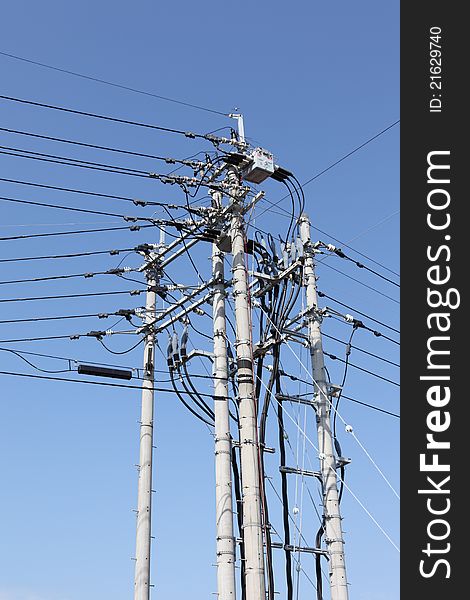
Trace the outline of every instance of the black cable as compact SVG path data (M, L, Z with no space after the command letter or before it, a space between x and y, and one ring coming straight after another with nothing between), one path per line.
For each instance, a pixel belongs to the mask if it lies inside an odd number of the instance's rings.
M73 379L58 377L51 377L47 376L23 373L4 371L0 371L0 375L6 375L22 377L55 381L68 382L112 387L141 390L143 386L136 386L128 384L118 384L107 382L89 381L85 380ZM156 387L149 387L148 390L153 391L173 394L174 390ZM213 397L207 394L203 394L208 397ZM185 393L180 391L180 394ZM209 425L213 426L212 424L208 423Z
M144 228L153 227L155 226L150 224L148 225L135 225L105 228L59 232L54 232L35 234L27 234L14 236L0 237L0 241L6 241L26 239L41 237L47 237L68 235L106 232L111 231L121 231L125 230L134 231L138 231Z
M175 163L181 164L181 166L193 166L190 161L183 159L178 159L132 151L82 142L74 140L67 139L43 135L31 132L22 131L1 127L0 126L0 131L36 138L59 142L89 148L96 149L134 156L152 159L155 160L163 161L170 164Z
M55 156L36 152L18 149L13 149L15 152L4 150L0 150L0 154L56 164L77 167L97 171L131 176L149 179L154 179L165 184L180 184L185 183L191 185L187 178L185 182L182 177L176 177L158 173L137 170L124 167L89 162L67 157L47 158L47 156ZM217 185L213 183L204 183L198 180L197 187L203 186L212 189ZM232 199L233 195L225 189L224 193ZM7 148L1 146L0 148Z
M59 360L69 362L93 364L137 371L143 370L142 367L127 367L120 365L113 364L86 360L79 360L75 358L66 357L22 350L14 350L0 347L0 350L10 351L17 354L35 356ZM213 376L198 374L192 374L192 377L206 379L213 381L215 379L226 379ZM163 374L167 374L168 370L162 370L154 369L154 373ZM213 396L205 395L205 396L213 398ZM162 384L162 381L157 382Z
M138 342L131 347L123 351L115 351L107 347L103 341L99 338L97 338L98 340L105 349L109 352L115 355L122 355L126 354L130 352L136 348L145 341L145 337L142 337Z
M246 600L245 568L245 556L244 537L243 518L242 503L241 482L240 473L237 462L236 449L232 446L231 456L231 460L233 476L233 483L236 507L236 513L239 537L240 538L239 549L240 553L241 587L241 599Z
M120 269L110 269L112 270L97 272L88 272L76 274L65 274L50 276L16 280L12 280L0 281L0 285L17 284L39 282L67 279L76 278L91 278L95 276L104 275L113 275L118 276L122 274ZM133 280L141 285L145 285L145 283L141 281ZM131 269L131 271L138 271L138 269Z
M185 251L193 268L202 284L205 283L196 266L186 245L184 238L181 238ZM169 214L166 208L167 207L163 207L169 216L171 219L171 214ZM189 201L188 204L189 206Z
M8 53L0 50L1 55L17 60L38 66L66 74L103 84L117 88L151 97L196 109L220 115L226 117L230 116L226 113L172 98L160 95L121 84L104 80L103 79L87 75L54 66Z
M215 415L213 410L210 407L203 399L194 385L190 380L189 374L187 370L186 361L183 365L185 376L186 376L186 382L183 376L180 370L180 365L177 365L177 369L180 381L188 395L193 401L207 416L213 420L215 419ZM186 384L187 381L189 384L191 389L190 390Z
M289 506L288 497L288 485L287 474L281 470L281 488L283 512L283 526L284 532L285 548L290 544ZM286 466L285 432L284 427L282 399L279 397L277 408L277 415L279 436L280 467ZM291 553L285 549L285 562L287 593L286 600L293 600L293 587ZM280 377L279 372L276 376L276 394L281 394Z
M137 251L136 248L127 248L123 249L116 249L97 251L93 251L76 253L53 255L35 256L23 257L0 259L0 263L16 262L25 261L39 260L60 259L90 256L109 254L112 255L117 255L122 252L128 252Z
M81 338L88 337L90 338L98 336L93 335L89 334L95 332L88 332L90 333L61 335L49 336L35 337L14 339L0 340L0 343L16 343L21 342L42 341L49 340L66 339L75 340ZM113 333L128 333L119 331Z
M390 337L389 337L383 333L375 330L363 324L361 326L363 329L372 333L377 337L383 338L393 343L398 346L400 346L400 342ZM350 325L350 323L345 321L344 318L339 318L333 314L334 315L330 315L330 318L332 318L342 323L343 324Z
M385 128L349 152L309 179L300 185L303 188L339 164L364 147L368 144L382 135L398 124L401 121L398 119L390 125ZM282 201L289 196L285 196L276 202L267 201L265 197L263 200L268 202L271 207L277 207ZM265 212L270 209L266 209Z
M317 600L323 600L323 586L321 566L321 555L317 553L315 556L315 571L317 587ZM321 540L326 526L325 521L325 517L323 517L323 520L317 532L315 540L316 547L319 548L321 547Z
M297 186L300 191L301 200L300 201L300 206L299 215L300 217L303 213L305 209L306 200L304 192L302 185L294 174L291 174L289 178L293 179Z
M343 246L348 248L359 255L365 258L381 267L385 270L399 277L400 277L399 273L395 272L379 262L373 259L367 255L350 246L346 243L342 241L328 233L322 230L317 227L312 225L311 227L315 230L328 237L329 237L339 243Z
M208 139L207 135L190 132L186 132L181 130L139 122L83 111L76 110L74 109L27 100L17 98L4 95L0 95L0 99L2 99L28 105L56 110L72 114L89 117L125 124L162 131L164 132L180 134L190 138ZM209 138L210 139L214 139L214 141L223 141L219 138Z
M27 301L44 300L56 299L89 297L111 295L127 294L134 295L139 295L147 290L128 290L126 291L98 292L92 293L87 293L64 295L48 296L38 297L18 298L4 299L0 299L0 303L19 302Z
M200 415L185 401L177 387L175 383L173 371L172 369L169 369L171 380L172 386L178 398L185 407L197 418L209 426L213 428L214 424L204 418Z
M22 354L11 349L4 348L0 348L0 351L8 352L16 356L38 371L45 373L56 374L60 373L69 372L73 370L69 367L68 369L56 370L46 370L39 367L26 359Z
M15 343L19 342L42 341L48 340L67 339L71 339L71 335L59 335L55 336L47 336L30 338L10 339L4 340L0 340L0 343Z
M286 243L289 239L290 234L294 223L295 215L295 204L294 197L292 191L288 182L288 180L282 180L282 182L286 187L289 193L289 196L291 200L292 208L291 216L287 230L286 237Z
M45 184L41 184L34 182L30 182L5 178L0 177L0 181L21 185L23 185L45 189L49 189L90 196L131 202L135 205L142 206L156 206L170 208L174 208L186 210L185 205L176 205L172 203L168 203L152 201L147 201L121 196L88 191L49 185Z
M391 279L383 275L377 271L346 255L339 249L335 249L337 250L332 251L335 255L339 257L347 260L351 262L361 269L364 269L374 274L380 278L399 288L400 288L400 284L397 283Z
M372 317L332 297L323 292L318 292L319 297L325 297L335 302L340 305L353 311L358 314L367 318L372 321L385 327L399 334L401 334L399 330L392 327L391 326Z
M345 364L342 381L341 380L340 388L336 400L334 409L333 424L333 437L336 443L337 442L336 427L336 420L337 416L343 388L344 387L347 376L349 364L349 358L351 353L352 345L352 340L357 330L357 327L353 327L348 341L346 345L345 358L344 364ZM341 482L341 488L343 483Z
M400 415L390 412L378 407L358 400L342 394L342 398L372 409L386 414L400 419ZM281 373L281 374L289 377L290 379L300 381L308 386L315 387L315 384L304 381L294 376L288 375L285 373ZM305 396L312 396L312 392L305 394L298 394L300 397ZM327 369L325 366L325 372Z
M50 208L69 211L72 212L76 212L99 215L103 216L121 218L130 221L145 221L154 223L156 220L148 217L138 217L130 216L119 213L115 213L107 211L102 211L59 205L47 203L28 200L0 196L0 200L8 202L21 204L38 206L46 208Z
M400 387L400 384L394 381L366 369L362 367L349 362L350 366L373 376L377 378L385 381L398 387ZM347 362L346 361L334 355L324 351L324 354L329 357L333 360L337 360L343 363Z
M343 394L342 397L343 398L353 402L369 408L400 419L400 415L397 414L378 407L358 400L350 397Z
M84 318L98 317L101 318L108 318L112 316L121 316L116 312L111 313L94 313L75 315L63 315L59 316L39 317L24 318L18 319L4 320L0 320L0 324L10 324L19 323L34 322L45 321L62 320Z
M401 367L398 363L392 361L354 345L351 345L351 348L382 361L396 367ZM322 336L326 338L331 339L335 341L344 345L349 344L343 340L322 332Z
M363 282L347 274L340 270L325 262L317 263L330 269L338 273L370 290L388 299L397 304L399 304L398 300Z
M153 176L148 172L142 171L141 172L123 168L121 167L107 167L106 165L100 166L98 162L95 165L77 161L68 158L63 160L49 158L42 156L33 156L31 151L27 154L21 150L17 152L13 152L5 150L0 150L0 154L29 159L38 161L82 168L98 171L110 173L127 175L137 177L149 178ZM156 176L157 180L160 176Z

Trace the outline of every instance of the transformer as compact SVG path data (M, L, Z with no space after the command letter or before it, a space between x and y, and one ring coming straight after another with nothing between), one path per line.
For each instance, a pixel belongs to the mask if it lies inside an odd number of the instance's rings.
M242 178L247 181L258 184L262 182L273 174L275 170L273 154L262 148L259 147L254 150L250 156L250 164L242 171Z

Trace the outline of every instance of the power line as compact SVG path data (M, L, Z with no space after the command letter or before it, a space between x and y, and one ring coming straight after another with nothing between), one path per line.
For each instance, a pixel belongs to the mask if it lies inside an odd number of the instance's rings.
M11 324L33 322L47 321L64 320L97 317L101 319L108 318L112 316L123 316L122 313L127 312L135 314L135 311L129 311L120 311L105 313L93 313L74 315L49 316L47 317L35 317L15 319L5 320L0 320L0 324Z
M334 298L323 292L318 292L319 297L325 297L348 309L349 309L360 315L365 317L372 321L385 327L399 334L401 334L399 330L387 324L372 317L367 314L360 311Z
M104 172L127 175L137 177L143 177L147 178L151 175L145 171L130 169L123 167L115 167L111 165L107 165L98 163L91 163L87 161L81 161L66 157L47 158L52 155L20 149L12 148L8 151L7 149L0 150L1 154L23 158L44 162L59 164L66 166L71 166ZM4 146L0 146L0 148L8 148ZM30 155L34 153L34 157Z
M391 342L400 347L400 342L390 337L383 333L369 327L363 323L359 325L359 326L367 331L371 332L374 336L382 338ZM341 315L341 317L336 316L334 313L328 316L334 319L345 325L350 325L351 323L349 319L345 319L346 315Z
M27 132L8 128L0 127L0 131L3 131L14 134L64 143L89 148L103 150L128 155L141 157L156 160L163 161L169 164L177 163L183 165L196 167L197 165L195 161L191 161L187 159L178 159L166 157L133 151L104 146L67 139L44 135L31 132Z
M113 217L120 218L130 221L149 221L153 222L156 220L146 217L131 217L126 215L115 213L82 208L58 205L48 203L12 198L0 196L0 201L30 205L69 211Z
M112 256L114 255L118 255L123 252L127 252L138 251L138 247L133 248L115 249L98 251L94 251L75 253L66 254L48 255L40 256L18 257L14 258L0 259L0 263L4 263L26 261L42 260L71 258L88 256L101 255L108 254Z
M385 381L398 387L400 386L400 384L383 376L362 367L349 362L349 365L355 368L373 376L377 378ZM337 360L343 363L347 362L343 359L325 351L324 350L324 354L329 357L333 360Z
M319 228L312 225L311 227L322 234L329 237L339 243L343 246L348 248L359 255L365 258L381 267L387 271L399 277L400 277L399 273L389 268L367 255L361 252L342 241L330 234L324 231Z
M399 123L401 119L398 119L364 142L322 170L300 185L301 188L303 188L330 170L373 141L391 129ZM263 201L267 202L272 208L276 207L289 196L287 195L275 202L271 202L264 197ZM259 217L270 209L266 209L256 217Z
M94 297L98 296L117 295L127 294L134 295L139 295L147 290L141 289L143 290L134 290L102 292L86 293L75 294L59 295L50 296L32 297L22 298L0 299L0 303L7 303L20 302L42 300L46 300L72 298Z
M186 178L151 172L124 167L105 164L54 155L21 149L0 146L0 148L9 148L0 150L0 154L27 159L56 164L77 167L97 171L143 178L149 179L154 179L164 184L172 184L177 183L181 185L185 184L192 186L213 188L214 184L206 183L201 180L196 182L193 178ZM226 190L226 195L231 195ZM163 206L163 203L158 204Z
M302 184L302 187L304 187L318 178L322 175L336 166L367 145L391 129L399 123L401 119L398 119L367 140L339 159L318 173L313 176Z
M341 274L347 278L354 281L359 284L368 289L388 299L397 304L400 302L394 298L359 280L353 277L334 267L325 262L319 263L324 266Z
M0 241L6 241L27 239L41 237L46 237L70 235L80 234L95 233L114 231L121 231L125 230L134 231L138 231L143 228L154 227L153 223L148 225L134 225L118 227L104 228L58 232L41 233L18 235L16 236L0 237Z
M0 351L5 351L12 352L17 355L22 355L33 356L54 359L72 363L84 363L96 365L113 367L135 371L142 371L143 367L131 367L107 363L100 361L99 362L87 360L80 360L76 358L67 357L34 352L22 350L14 350L7 348L0 348ZM223 379L225 382L225 378L218 378L211 375L205 375L192 373L191 377L209 380L213 381L214 379ZM168 374L168 370L154 369L154 373L164 374ZM37 368L37 366L30 363L32 367ZM140 379L140 376L135 378ZM169 383L171 380L167 380Z
M170 208L175 208L187 210L187 207L183 205L176 205L172 203L168 203L151 201L147 201L115 195L88 191L62 187L36 183L37 182L30 182L5 178L0 177L0 181L16 184L67 192L110 199L127 201L139 206L158 206Z
M136 386L128 384L117 384L108 382L90 381L59 377L53 377L41 375L23 373L4 371L0 371L0 375L5 375L37 379L41 379L53 381L69 382L93 385L98 385L119 388L142 390L142 386ZM148 387L145 389L165 393L175 394L174 390L165 388L153 387ZM201 396L213 399L213 395L201 393ZM179 391L184 395L188 392Z
M180 105L220 115L226 117L230 116L228 114L217 110L179 100L173 98L134 88L126 85L108 81L103 79L54 66L30 59L2 51L0 51L1 55L17 60L45 68L84 79L92 81L128 91L162 100Z
M338 257L354 263L358 268L365 269L370 272L382 279L395 286L400 288L400 285L394 281L371 268L348 256L339 248L332 247L329 245L322 242L323 246L329 250L333 254ZM322 259L324 260L317 261L317 263L322 263L326 259Z
M57 280L77 278L90 278L101 275L112 275L119 276L125 273L138 271L138 269L127 269L117 268L106 271L102 271L88 272L76 274L65 274L25 279L14 280L0 281L0 285L17 284L48 281ZM141 281L142 285L145 285L145 282Z
M397 414L386 410L376 406L366 403L350 397L343 394L342 398L364 406L369 408L386 414L397 418L400 419L400 415Z
M37 102L29 100L21 99L4 95L0 95L0 99L38 107L51 109L77 115L90 117L108 121L131 125L171 133L179 134L189 138L194 138L205 139L211 141L222 141L222 139L208 134L201 134L190 132L186 132L181 130L150 124L93 113L69 108Z
M348 343L340 339L330 335L322 332L322 336L333 340L346 346L350 345L350 347L363 353L382 361L394 366L400 367L400 365L379 355L370 352L364 349L359 347L352 344L348 344Z

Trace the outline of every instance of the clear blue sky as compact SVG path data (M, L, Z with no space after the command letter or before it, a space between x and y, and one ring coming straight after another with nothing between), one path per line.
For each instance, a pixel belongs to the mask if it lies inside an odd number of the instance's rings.
M275 152L276 162L292 171L302 183L399 119L399 2L360 2L236 3L132 3L84 0L75 4L47 1L7 3L2 12L0 51L225 112L243 111L247 138ZM138 445L139 391L1 376L2 391L0 427L1 516L0 600L126 600L132 595ZM213 440L206 428L190 416L170 395L156 399L155 505L153 570L154 598L209 599L215 590ZM335 243L333 235L396 272L399 267L399 128L395 127L305 187L311 223L331 236L314 231L313 238ZM346 480L356 499L346 489L342 505L351 600L395 600L399 594L398 553L370 515L399 546L399 502L360 446L345 432L341 438L343 454L353 459ZM204 133L235 124L225 117L84 80L0 55L1 94ZM166 156L185 157L202 150L200 142L149 130L98 121L0 100L0 126ZM0 177L153 200L182 201L178 190L142 179L49 164L0 154ZM320 290L398 329L399 320L398 288L339 259L329 259L318 268ZM399 419L344 400L339 411L396 490L399 484ZM1 259L131 247L156 238L156 230L0 241ZM123 225L117 218L1 203L0 238L17 235ZM142 304L143 297L107 296L80 299L0 303L0 320L113 311ZM103 256L67 260L0 263L0 281L110 269L124 257ZM161 172L169 167L154 161L65 146L0 131L1 145ZM12 349L140 367L141 349L120 357L109 354L93 339L0 344ZM108 277L1 286L2 299L127 289L136 285ZM38 189L0 182L0 196L135 214L142 210L122 202ZM114 320L80 319L30 324L0 324L0 340L76 333L113 326ZM345 391L348 396L399 413L398 387L350 368ZM396 363L398 346L359 330L353 343ZM398 382L398 368L353 350L350 361ZM291 493L304 501L303 532L312 542L318 525L307 496L292 485ZM1 371L38 373L16 356L1 351ZM267 211L254 225L277 232L285 231L287 218ZM345 340L350 330L330 319L324 331ZM47 370L67 369L65 362L36 358L32 362ZM264 188L272 202L282 198L285 188L272 181ZM331 360L327 363L334 382L342 379L343 364ZM120 351L130 346L129 339L109 339L109 346ZM205 275L210 267L202 248L194 253ZM314 589L302 578L300 598L314 597ZM324 347L341 358L345 348L331 340ZM282 530L275 496L270 510L277 529ZM301 566L314 578L313 558L304 555ZM174 275L195 284L195 273L180 269ZM397 281L393 275L355 253L355 257ZM286 358L288 369L305 377L295 360ZM281 555L278 560L280 598L284 598ZM327 266L336 268L368 285L361 285ZM279 483L274 463L269 464L274 482ZM307 447L309 459L315 465L315 450ZM310 418L309 437L315 440L315 429ZM397 335L377 325L378 329L396 339ZM124 264L139 264L130 256ZM286 199L279 206L290 209Z

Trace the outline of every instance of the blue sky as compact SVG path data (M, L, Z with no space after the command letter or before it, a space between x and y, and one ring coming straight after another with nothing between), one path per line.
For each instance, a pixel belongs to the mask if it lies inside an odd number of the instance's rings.
M3 9L0 51L224 112L242 110L248 139L273 151L278 162L305 182L399 118L399 2L273 3L169 3L80 2L75 4L47 1L40 3L11 3ZM138 445L139 391L1 376L0 465L3 482L1 497L0 600L123 600L132 594ZM208 598L215 590L213 443L210 433L169 395L156 398L155 510L153 568L154 598ZM397 125L304 188L311 222L331 237L314 230L313 238L338 244L331 235L396 272L399 267L399 131ZM346 481L366 510L345 490L343 509L348 577L353 600L392 600L398 597L398 553L376 523L399 545L399 501L353 437L342 435L343 454L352 458ZM180 129L204 133L235 124L225 117L84 80L0 55L1 94ZM74 116L0 100L2 127L166 156L185 157L204 149L199 142L164 133ZM59 166L0 154L0 177L160 201L182 201L177 190L148 180ZM399 324L398 288L337 258L318 266L319 289L397 329ZM344 400L340 412L396 490L399 484L399 420ZM157 239L159 233L146 230L0 241L2 259L130 247ZM2 202L0 238L17 235L123 225L114 217L69 213ZM0 320L112 311L142 304L143 298L105 297L0 304ZM0 281L110 269L124 259L123 255L50 261L0 263ZM93 339L0 344L6 348L137 367L141 365L141 349L120 357L108 353ZM161 172L163 166L151 160L102 153L1 132L2 145ZM3 299L126 289L133 285L108 277L1 286ZM0 182L0 196L134 214L140 209L126 203L38 189ZM398 387L350 368L345 394L393 412L399 412ZM103 321L81 319L31 324L0 324L0 340L77 333L103 327ZM353 341L359 346L396 363L398 346L360 330ZM350 361L398 382L396 367L354 351ZM2 371L38 373L16 356L0 350ZM277 232L286 231L286 217L268 211L253 224ZM68 368L65 362L36 357L33 362L48 371ZM284 188L274 181L263 187L272 202L284 197ZM312 538L317 527L311 508L305 508L304 531ZM331 319L324 331L344 339L350 331ZM197 276L182 264L173 274L194 285ZM208 274L207 247L194 252L202 273ZM343 365L330 360L327 364L335 383L341 381ZM129 339L110 339L109 346L118 351L130 347ZM354 253L354 257L396 281L392 273ZM296 360L285 357L288 368L300 378L303 371ZM341 358L345 348L330 341L325 349ZM313 560L303 556L302 567L314 577ZM279 509L273 496L272 519L280 529ZM314 591L302 578L301 595L311 597ZM315 427L310 417L308 436L315 440ZM316 461L312 447L302 455ZM128 257L123 264L137 265L136 258ZM362 281L360 285L330 267ZM305 496L293 485L291 495ZM274 463L268 465L276 483ZM375 325L393 338L397 335ZM279 205L288 210L288 199Z

